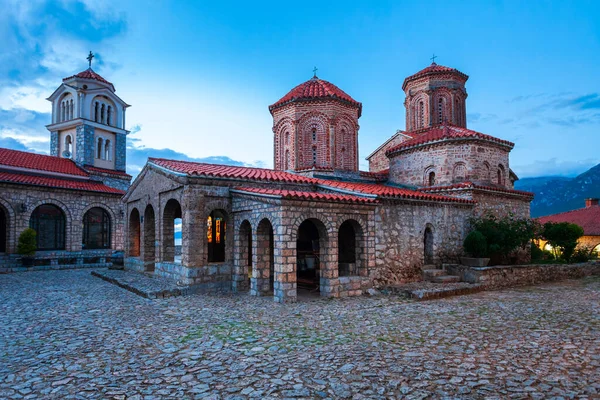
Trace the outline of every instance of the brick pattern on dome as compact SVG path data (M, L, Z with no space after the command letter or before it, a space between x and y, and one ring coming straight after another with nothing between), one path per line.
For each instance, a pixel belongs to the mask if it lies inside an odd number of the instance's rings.
M468 181L455 184L443 186L426 187L417 189L418 191L425 192L442 192L450 190L467 189L476 189L485 190L518 195L534 198L534 193L523 191L516 190L512 189L508 189L502 186L484 185L478 184Z
M402 88L404 90L407 83L411 81L425 76L438 74L441 73L454 73L467 80L469 76L456 69L440 65L433 62L432 64L412 75L405 78Z
M299 85L294 88L279 100L270 106L269 109L271 112L275 109L293 101L319 99L337 99L351 104L359 108L359 115L362 108L362 103L358 102L345 92L335 85L329 82L315 77Z
M18 184L40 186L64 189L85 191L124 195L126 192L104 185L103 183L92 181L83 181L63 179L44 176L40 176L16 173L8 172L0 172L0 182Z
M77 78L95 80L109 85L114 88L113 84L98 74L90 68L87 69L77 74L64 78L63 77L63 82L75 78Z
M340 202L349 203L361 203L365 204L378 202L373 198L368 198L351 195L333 194L308 191L296 191L272 189L256 188L238 188L237 191L253 194L275 196L285 199L311 200L314 201Z
M226 165L212 164L156 158L149 158L149 162L174 172L181 173L191 176L197 176L238 179L258 181L280 182L293 183L315 183L314 179L281 171L250 167L230 166Z
M472 200L451 197L447 196L424 193L419 191L372 183L346 182L338 181L320 180L319 184L324 187L334 190L336 189L380 197L385 198L394 198L412 200L419 200L474 204Z
M478 139L493 142L510 148L514 147L514 143L472 130L448 124L444 124L421 130L415 137L387 150L386 154L389 155L399 151L427 144L434 142L464 139Z
M88 173L76 165L76 163L70 159L32 153L8 149L4 148L0 148L0 166L4 166L50 172L73 175L87 177Z
M595 205L589 207L556 214L537 218L538 222L544 224L548 222L558 223L565 222L573 223L580 226L584 229L584 235L589 236L600 236L600 206Z

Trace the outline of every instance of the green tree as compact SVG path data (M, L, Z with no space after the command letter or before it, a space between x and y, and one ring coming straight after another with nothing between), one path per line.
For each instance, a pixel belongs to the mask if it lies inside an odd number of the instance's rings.
M473 257L480 258L484 258L488 257L488 246L487 241L484 235L478 230L474 230L467 235L463 244L464 249L466 253Z
M26 228L20 235L18 239L17 253L24 256L30 256L34 255L37 249L36 237L37 235L36 231L30 228Z
M542 237L555 249L557 249L560 254L561 258L568 262L570 261L577 246L577 240L585 234L583 228L575 224L565 222L557 223L549 222L543 225Z

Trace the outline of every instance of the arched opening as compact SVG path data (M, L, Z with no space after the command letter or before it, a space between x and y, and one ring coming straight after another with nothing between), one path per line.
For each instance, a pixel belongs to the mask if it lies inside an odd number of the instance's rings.
M300 289L317 290L319 287L321 259L321 236L316 223L322 224L317 220L310 219L305 221L299 226L298 231L296 247L297 255L297 266L296 270L297 278L297 287Z
M434 259L434 255L433 244L434 238L433 231L431 227L426 227L424 235L424 264L427 265L433 264Z
M460 162L460 163L455 164L453 171L453 183L465 181L466 177L466 167L464 163Z
M341 224L338 234L338 276L360 276L364 261L363 258L364 245L363 241L364 239L362 229L359 223L354 220L348 220Z
M111 106L108 106L107 109L107 125L111 125L112 119L112 110Z
M95 122L99 122L99 104L96 100L94 107L94 120ZM98 158L100 158L99 156Z
M170 199L166 204L163 212L162 227L162 261L169 262L181 262L181 248L182 242L181 238L182 212L180 204L176 199Z
M64 149L63 156L67 158L70 158L72 155L72 137L71 135L67 135L65 136L64 145Z
M436 182L435 172L431 171L428 175L428 185L430 186L434 186Z
M419 114L418 121L419 125L418 128L423 128L425 125L425 118L424 107L424 103L425 102L421 101L419 103Z
M592 250L592 257L596 258L596 259L600 258L600 244L597 244Z
M86 250L95 249L111 249L111 222L110 217L107 211L100 207L94 207L86 212L83 219L83 228L82 249Z
M498 185L505 185L505 173L503 165L500 164L498 167L497 174L497 181Z
M252 273L251 285L252 293L259 294L267 294L273 292L274 269L274 237L272 223L267 219L263 219L258 226L255 247L253 256L255 260L255 267Z
M65 240L66 218L64 213L58 206L51 204L45 204L37 207L33 212L31 216L29 225L37 234L37 249L42 251L47 250L65 250Z
M98 159L102 159L103 151L103 138L99 137L97 140L97 144L96 149L97 155L96 155Z
M138 210L135 208L130 212L129 223L129 257L140 257L140 244L141 238L140 219L140 215Z
M3 207L0 207L0 253L5 253L7 250L8 228L8 216Z
M104 159L109 161L112 160L112 146L111 141L107 139L105 142L104 157Z
M226 233L226 226L227 222L226 213L222 210L213 210L207 219L207 238L208 260L209 263L220 262L225 262Z
M156 239L155 230L155 213L153 208L150 204L145 208L143 224L144 226L144 246L143 259L146 271L153 272L155 268L156 256L156 247L155 243Z

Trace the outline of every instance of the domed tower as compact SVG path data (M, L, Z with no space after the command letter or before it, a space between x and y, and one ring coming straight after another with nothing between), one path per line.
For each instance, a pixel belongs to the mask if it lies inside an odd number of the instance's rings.
M358 120L361 115L362 105L332 83L318 78L316 74L313 78L297 86L275 103L268 107L273 119L274 147L274 165L276 170L298 171L344 171L353 172L358 171Z
M413 131L445 123L466 128L466 109L465 105L467 96L465 86L468 76L456 69L439 65L434 62L429 66L405 79L402 88L406 95L404 104L406 111L406 131Z

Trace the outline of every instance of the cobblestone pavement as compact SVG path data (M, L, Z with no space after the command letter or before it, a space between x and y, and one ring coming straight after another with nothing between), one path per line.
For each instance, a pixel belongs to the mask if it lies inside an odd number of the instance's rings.
M596 278L423 302L412 302L391 297L307 301L292 305L279 305L266 298L256 298L245 295L214 296L198 295L157 300L147 300L80 270L0 275L0 398L114 398L118 399L185 398L233 399L262 398L599 398L600 389L600 279Z

